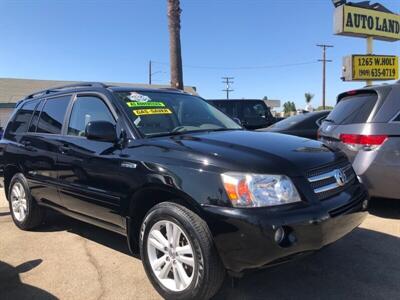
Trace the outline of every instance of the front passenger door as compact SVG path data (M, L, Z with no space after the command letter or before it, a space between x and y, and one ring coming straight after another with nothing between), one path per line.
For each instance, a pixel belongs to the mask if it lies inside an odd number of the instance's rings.
M85 135L85 129L87 124L92 121L107 121L117 125L117 116L108 100L99 95L81 94L74 99L64 134L65 139L62 148L62 154L58 157L59 167L60 196L68 210L118 226L123 226L122 219L120 215L120 201L127 188L123 186L120 171L120 158L121 150L113 143L100 141L88 140Z

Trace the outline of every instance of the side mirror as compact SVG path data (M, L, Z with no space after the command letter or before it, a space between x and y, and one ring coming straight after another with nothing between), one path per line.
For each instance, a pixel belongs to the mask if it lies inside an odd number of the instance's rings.
M115 125L107 121L92 121L94 122L89 122L86 126L85 131L85 135L87 139L113 143L117 142L118 139Z

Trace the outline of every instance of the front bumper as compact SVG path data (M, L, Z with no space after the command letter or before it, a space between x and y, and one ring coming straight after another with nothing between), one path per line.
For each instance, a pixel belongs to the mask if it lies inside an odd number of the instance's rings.
M283 262L303 253L317 250L341 238L360 225L367 215L365 208L365 200L368 200L368 195L363 186L357 183L341 193L331 198L315 203L301 206L295 205L283 207L246 209L209 206L205 206L206 219L214 238L215 245L226 268L231 272L239 273L247 269L261 268L267 265ZM287 240L277 244L275 234L278 228L284 228Z

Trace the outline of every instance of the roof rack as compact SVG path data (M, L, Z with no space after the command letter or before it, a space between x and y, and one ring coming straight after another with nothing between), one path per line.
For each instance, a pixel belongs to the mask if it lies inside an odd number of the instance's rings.
M94 87L99 87L106 88L109 86L105 84L100 82L80 82L82 83L78 83L60 86L38 91L27 96L22 100L30 99L35 97L57 92L67 89L75 88Z

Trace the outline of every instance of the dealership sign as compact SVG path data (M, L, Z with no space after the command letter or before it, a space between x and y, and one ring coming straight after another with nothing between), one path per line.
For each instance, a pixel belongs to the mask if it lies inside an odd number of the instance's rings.
M394 80L398 79L399 75L398 70L398 56L380 55L351 55L344 57L343 63L343 80L346 81L386 80Z
M349 5L343 5L335 8L334 25L335 34L341 35L361 37L372 37L379 40L394 41L400 40L400 15L378 11Z

